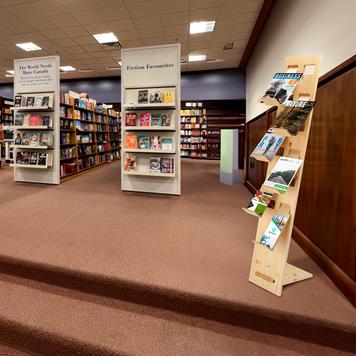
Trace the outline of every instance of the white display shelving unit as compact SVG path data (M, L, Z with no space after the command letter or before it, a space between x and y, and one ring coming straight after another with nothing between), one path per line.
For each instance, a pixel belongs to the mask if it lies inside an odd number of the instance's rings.
M180 44L139 48L122 50L122 71L121 76L122 80L121 91L122 113L122 139L121 186L122 190L176 195L180 195L181 189L180 144L180 133L179 128L180 114ZM125 142L127 134L139 136L158 136L172 139L173 145L172 149L168 150L161 149L157 150L147 148L143 149L137 148L126 148ZM140 114L166 114L171 117L171 126L140 126ZM174 171L169 173L150 171L150 158L169 158L174 160ZM162 93L162 102L165 93L172 93L172 102L150 103L150 95L158 91ZM126 115L131 113L137 116L137 126L126 126ZM134 158L136 162L136 170L125 171L126 158ZM139 93L143 90L148 90L148 103L139 103Z
M58 56L50 56L48 57L42 57L26 59L19 59L14 61L14 97L19 96L27 97L48 96L53 99L53 105L45 106L41 105L35 106L14 106L14 119L17 114L47 116L50 122L48 126L32 126L28 125L18 126L14 126L14 139L19 132L21 135L25 132L29 134L39 132L47 132L53 136L53 146L50 147L46 146L16 145L13 140L14 154L14 181L19 182L25 182L51 184L60 184L59 159L60 159L59 138L59 105L60 99L59 66L60 60ZM46 164L25 164L17 162L17 153L20 152L38 152L38 154L45 152L47 156Z

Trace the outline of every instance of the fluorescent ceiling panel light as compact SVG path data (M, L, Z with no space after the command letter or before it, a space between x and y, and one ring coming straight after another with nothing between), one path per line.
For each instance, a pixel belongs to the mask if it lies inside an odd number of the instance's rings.
M208 56L204 55L189 55L188 57L188 61L191 62L198 61L202 61L206 60L206 57Z
M35 44L36 43L31 42L27 42L25 43L20 43L16 44L16 46L26 51L35 51L43 49Z
M6 72L9 74L14 75L14 70L7 70Z
M60 70L64 72L74 71L77 69L71 66L60 66Z
M214 29L216 21L202 21L200 22L191 22L190 25L190 34L195 34L208 32L212 32Z
M109 33L94 34L93 36L98 42L103 44L104 43L109 43L118 42L118 39L114 33L111 32Z

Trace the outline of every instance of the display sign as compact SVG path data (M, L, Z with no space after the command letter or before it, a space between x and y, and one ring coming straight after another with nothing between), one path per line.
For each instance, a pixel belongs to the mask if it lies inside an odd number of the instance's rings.
M53 91L55 90L59 75L58 61L58 57L40 57L42 58L20 59L14 61L15 88L15 91L19 93L26 92L40 92Z
M135 87L175 85L178 83L180 74L180 60L179 49L177 45L168 45L166 46L162 46L143 48L131 49L127 51L123 50L124 54L122 57L122 66L121 70L124 81L125 88Z

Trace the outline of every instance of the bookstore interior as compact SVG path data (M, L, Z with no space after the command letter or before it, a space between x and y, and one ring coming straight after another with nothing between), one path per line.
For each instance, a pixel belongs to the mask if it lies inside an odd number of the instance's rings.
M294 35L295 27L304 15L308 1L300 0L287 5L280 0L229 1L217 2L194 0L167 4L159 0L145 1L49 0L51 6L44 9L39 0L7 1L0 5L0 14L15 17L0 25L3 50L0 54L0 69L7 73L0 80L0 203L2 219L0 265L0 355L230 355L266 354L356 355L356 241L354 220L356 189L350 182L356 181L354 130L356 83L356 48L340 44L337 51L319 39L308 51L302 46L312 28ZM329 0L318 21L321 30L330 32L328 19L339 5L336 0ZM346 0L343 31L351 25L356 3ZM289 19L285 31L288 42L273 25L281 16ZM244 14L246 20L236 19L237 14Z

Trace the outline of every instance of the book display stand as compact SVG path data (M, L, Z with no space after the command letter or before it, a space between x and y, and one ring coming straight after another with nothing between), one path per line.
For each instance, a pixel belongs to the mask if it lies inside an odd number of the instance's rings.
M304 123L304 128L295 135L291 135L287 130L279 128L273 128L272 133L286 137L281 147L284 149L283 156L288 158L302 160L301 165L285 193L270 186L263 185L260 190L273 195L274 207L266 209L259 219L249 277L249 281L278 296L282 294L283 286L310 278L312 274L287 263L292 233L303 169L312 117L312 110ZM316 94L320 61L320 56L312 56L308 57L287 57L285 63L285 73L303 73L302 78L293 92L293 100L314 101ZM288 218L275 246L271 249L260 243L261 238L269 227L276 213ZM278 107L277 116L283 111L283 106L274 98L263 97L262 101L268 105L274 105ZM280 158L277 154L272 160L268 161L267 178ZM248 213L258 216L247 209L243 209ZM261 160L266 161L263 157L254 157Z
M59 163L59 69L59 56L52 56L14 60L14 180L18 182L26 182L52 184L60 184Z
M122 150L121 189L125 191L133 191L165 194L180 195L180 66L180 44L148 47L122 50L122 77L121 91L122 113Z

